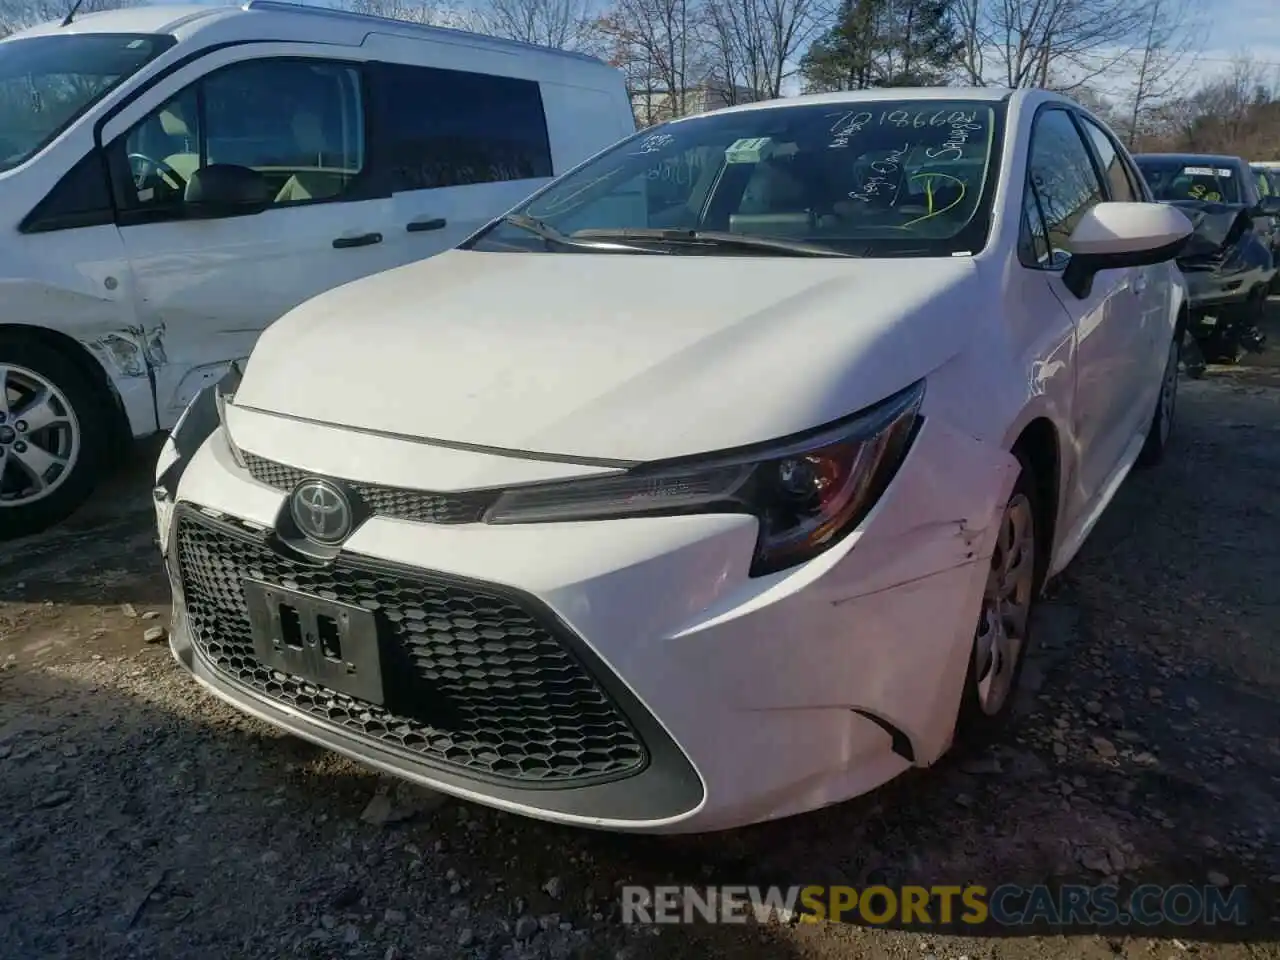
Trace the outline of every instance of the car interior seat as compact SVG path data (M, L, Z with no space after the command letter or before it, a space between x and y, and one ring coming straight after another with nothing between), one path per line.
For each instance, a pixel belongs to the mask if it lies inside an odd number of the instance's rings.
M324 169L327 140L321 118L315 112L300 110L293 114L291 126L296 152L306 165L315 169L296 170L277 194L274 202L283 203L332 198L343 192L350 175L346 170Z
M183 106L179 101L175 100L164 106L159 113L160 127L168 138L182 141L182 149L163 158L164 162L185 180L189 180L199 166L198 145L184 115Z

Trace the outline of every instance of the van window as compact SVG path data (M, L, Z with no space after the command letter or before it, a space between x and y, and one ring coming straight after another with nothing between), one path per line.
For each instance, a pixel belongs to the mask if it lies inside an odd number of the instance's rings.
M359 69L350 65L306 60L259 60L240 63L209 75L176 95L122 137L131 182L122 191L125 208L137 211L179 209L185 186L194 171L210 164L230 164L252 168L264 176L277 204L343 199L365 168L365 126Z
M107 225L112 223L114 213L110 191L101 154L95 149L82 158L26 217L20 227L23 233L32 233L88 226Z
M0 171L14 168L34 155L102 97L175 43L175 37L162 35L110 34L70 34L19 39L0 44Z
M540 88L536 82L469 72L382 63L375 88L380 145L392 189L402 191L551 177L553 173L550 147Z

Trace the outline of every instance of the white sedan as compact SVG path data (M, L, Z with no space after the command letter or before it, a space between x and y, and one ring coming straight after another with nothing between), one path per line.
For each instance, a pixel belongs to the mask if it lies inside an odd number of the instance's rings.
M173 656L215 695L288 731L430 788L520 814L595 828L669 833L710 831L795 814L861 794L913 767L933 765L959 737L988 737L1010 713L1036 597L1076 552L1134 464L1160 460L1172 427L1186 289L1172 259L1192 227L1178 209L1155 203L1116 136L1073 102L1041 91L929 89L833 93L734 108L648 128L565 175L449 253L343 286L297 307L263 334L245 370L195 400L164 449L155 491L159 532L174 592Z

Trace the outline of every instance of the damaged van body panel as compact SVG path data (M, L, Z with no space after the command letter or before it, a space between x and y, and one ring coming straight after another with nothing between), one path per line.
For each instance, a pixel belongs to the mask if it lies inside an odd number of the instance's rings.
M145 437L158 429L147 346L151 339L137 321L133 303L131 279L117 230L112 226L26 236L23 244L5 244L2 267L6 276L0 276L0 326L29 327L53 331L79 343L100 366L135 438ZM119 256L101 256L106 250ZM89 232L93 237L75 237Z
M174 312L167 321L139 322L130 294L135 286L123 260L112 264L74 264L73 276L62 283L0 278L0 327L15 319L12 325L51 330L77 341L101 368L136 440L171 427L200 389L223 376L233 361L247 357L261 329L238 329L233 317L220 320L214 317ZM181 358L171 359L171 342L182 343Z
M74 285L0 279L0 301L5 305L0 320L22 318L15 324L54 331L77 341L99 365L127 420L131 434L136 440L170 427L203 385L218 380L232 361L247 355L259 331L229 330L230 341L212 318L175 317L168 323L143 324L136 320L130 298L117 296L132 287L123 263L116 263L110 273L81 266ZM171 363L167 345L175 329L184 342L196 345L185 350L182 364ZM102 295L90 294L84 289L95 282ZM101 277L84 277L83 273L100 273Z
M78 338L80 342L102 366L107 375L108 382L128 422L131 435L137 440L150 435L158 429L150 367L146 346L148 339L146 332L137 327L108 332L99 336Z

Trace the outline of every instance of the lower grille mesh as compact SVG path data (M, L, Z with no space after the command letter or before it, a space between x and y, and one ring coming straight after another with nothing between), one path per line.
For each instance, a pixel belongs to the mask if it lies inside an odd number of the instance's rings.
M325 568L296 564L268 549L260 535L184 510L177 519L177 556L193 643L222 673L266 696L354 734L480 776L521 782L523 786L575 785L634 774L647 763L647 752L633 729L609 697L539 616L510 598L449 580L387 572L343 557ZM386 709L266 668L256 657L241 579L245 576L316 596L377 610L387 702Z

